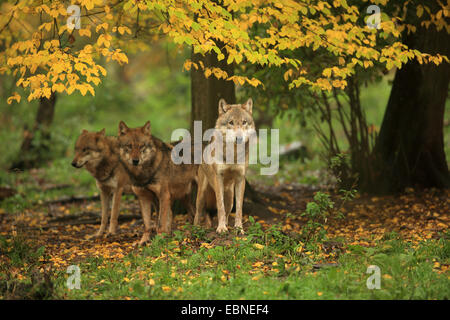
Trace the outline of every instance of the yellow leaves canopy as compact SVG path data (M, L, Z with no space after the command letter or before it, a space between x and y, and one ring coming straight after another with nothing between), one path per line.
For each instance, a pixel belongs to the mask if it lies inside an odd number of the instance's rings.
M205 0L106 1L100 0L81 0L75 1L81 12L81 28L69 30L65 22L75 13L67 13L67 2L60 0L39 4L30 0L19 0L15 5L6 2L0 6L0 45L5 48L0 54L0 73L11 73L19 77L18 85L29 90L29 100L47 96L53 91L71 93L77 91L94 94L92 85L98 85L107 72L98 64L99 56L123 64L128 62L126 51L147 47L150 41L143 36L165 34L175 43L181 46L192 46L195 53L216 52L219 61L226 59L227 64L249 63L263 67L285 67L284 79L292 88L305 85L317 90L330 90L334 88L346 88L346 78L354 72L355 67L370 68L381 64L387 68L400 67L411 59L416 59L421 63L432 62L438 64L448 58L439 54L432 56L408 48L400 42L401 27L414 32L414 26L402 25L397 18L383 15L380 29L369 29L360 19L363 15L355 5L349 5L346 0L305 0L300 2L292 0L224 0L219 3ZM315 51L329 54L331 63L315 74L302 66L302 62L293 53L300 48L309 48ZM260 80L239 75L231 76L218 68L209 68L186 61L183 69L202 69L206 77L212 76L234 82L239 85L264 86ZM449 15L448 8L443 7L433 13L428 6L421 5L416 7L416 16L425 18L424 24L449 29L446 19ZM391 45L380 48L379 39L390 39ZM7 102L18 101L18 94L14 94ZM388 0L373 1L382 7ZM79 37L88 38L87 43L78 41Z

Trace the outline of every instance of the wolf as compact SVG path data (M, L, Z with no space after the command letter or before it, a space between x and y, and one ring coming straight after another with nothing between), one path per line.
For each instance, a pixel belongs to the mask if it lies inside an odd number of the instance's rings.
M113 235L117 233L121 196L123 192L131 193L131 181L125 169L119 160L118 143L117 137L105 136L105 128L98 132L90 132L83 130L75 144L75 155L71 165L77 168L86 168L95 179L100 192L102 211L100 228L92 237L98 237L104 235L107 227L109 215L109 205L112 198L112 207L110 217L109 229L105 236Z
M175 199L180 199L188 211L188 214L193 218L195 211L190 198L193 187L196 182L198 167L196 164L175 164L171 158L171 152L174 147L166 143L151 134L151 125L149 120L142 127L130 128L122 121L119 124L119 132L118 136L119 144L119 156L120 160L131 179L132 188L138 197L141 205L141 210L145 228L144 233L139 243L141 245L149 241L150 237L150 229L151 219L150 210L151 194L155 195L159 203L159 217L157 223L157 233L171 233L172 219L172 212L171 205Z
M245 177L248 169L249 151L249 140L251 136L256 134L254 121L252 115L253 101L250 97L245 104L227 104L225 100L221 99L218 105L218 116L215 127L216 135L211 139L211 143L206 147L213 147L210 154L204 154L205 162L200 165L197 178L198 184L198 188L196 202L196 212L193 224L198 225L201 219L206 205L210 202L211 194L215 194L216 205L218 216L218 226L216 230L217 233L227 232L228 218L233 206L233 199L235 195L236 203L235 228L243 234L242 217L242 210L245 188ZM223 155L226 154L228 160L229 153L233 156L232 161L222 161ZM207 215L207 223L210 224L210 222Z

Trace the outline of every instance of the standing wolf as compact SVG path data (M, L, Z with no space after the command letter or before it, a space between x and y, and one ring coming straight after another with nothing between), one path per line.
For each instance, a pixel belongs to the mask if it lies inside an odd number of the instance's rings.
M131 192L131 185L129 177L119 160L118 151L118 141L116 137L105 136L105 128L99 132L89 132L84 129L78 138L75 145L75 156L71 165L77 168L85 167L96 180L96 184L100 191L102 210L100 230L93 236L98 237L105 233L108 222L110 201L112 196L112 206L110 223L107 235L111 235L116 234L118 225L118 219L121 197L123 192Z
M211 196L212 191L215 195L216 204L218 215L218 222L217 233L227 232L228 217L233 206L233 199L235 193L236 201L236 205L235 228L243 232L242 225L242 210L245 187L245 177L248 166L249 154L249 139L255 132L255 127L252 115L253 100L250 98L245 104L227 104L223 98L219 102L219 115L215 127L216 133L208 147L211 152L204 155L204 159L205 163L201 164L198 173L198 189L196 203L196 212L194 224L199 224L201 218L206 204ZM229 156L231 153L231 162Z
M172 146L151 135L151 129L149 120L143 127L133 128L129 128L122 120L119 124L119 137L120 159L129 175L133 186L133 191L138 195L140 203L145 229L139 244L143 244L149 240L151 219L150 211L151 195L154 193L159 202L159 219L157 223L157 233L171 233L172 213L171 205L175 199L181 199L191 217L194 215L194 209L190 197L193 184L196 180L198 165L190 164L183 164L177 165L172 162L171 155Z

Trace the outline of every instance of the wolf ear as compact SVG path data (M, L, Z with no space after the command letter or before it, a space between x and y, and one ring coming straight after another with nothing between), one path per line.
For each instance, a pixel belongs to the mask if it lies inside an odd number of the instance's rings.
M241 106L245 109L243 110L245 110L251 114L252 114L252 110L253 104L252 98L249 98L246 103Z
M223 98L219 100L218 107L219 115L221 115L229 110L229 107L224 99Z
M143 127L141 128L144 134L149 135L151 135L151 125L150 121L147 121Z
M98 133L100 136L104 136L105 134L105 128L103 128L103 129L98 132Z
M119 136L124 135L127 133L129 128L128 127L123 121L120 121L119 126L119 130L118 132Z
M83 129L81 133L81 134L85 134L89 132L85 129Z

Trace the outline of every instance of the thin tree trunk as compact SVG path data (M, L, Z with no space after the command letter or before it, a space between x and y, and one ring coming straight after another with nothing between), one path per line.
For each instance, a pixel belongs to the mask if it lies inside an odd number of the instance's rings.
M41 165L49 156L50 135L51 125L53 121L56 101L56 95L54 92L49 99L45 98L40 98L39 106L34 124L32 130L24 129L24 136L19 153L16 159L12 164L11 169L29 169ZM38 140L36 137L39 135Z
M450 178L444 150L443 127L445 104L448 92L450 76L450 64L445 62L438 66L431 63L422 65L415 61L411 61L397 71L378 139L374 151L375 166L378 174L378 179L371 189L376 192L391 192L402 191L406 187L435 187L442 188L450 186ZM417 26L417 33L405 35L403 42L411 48L432 54L439 53L450 57L450 44L446 30L438 32L433 26L427 29Z
M222 97L229 103L236 103L235 90L234 82L221 79L217 79L214 75L210 75L208 79L204 76L204 70L192 68L191 71L191 130L193 130L193 122L197 120L202 120L202 130L204 131L215 126L215 123L218 116L218 102ZM222 61L218 61L217 56L214 52L209 53L204 56L200 54L194 54L192 51L192 61L198 65L202 62L204 66L212 68L216 67L226 71L229 77L234 74L233 65L226 64L227 56L224 51L225 57Z

